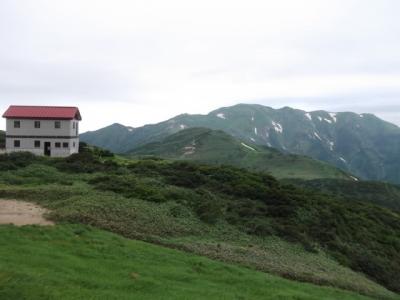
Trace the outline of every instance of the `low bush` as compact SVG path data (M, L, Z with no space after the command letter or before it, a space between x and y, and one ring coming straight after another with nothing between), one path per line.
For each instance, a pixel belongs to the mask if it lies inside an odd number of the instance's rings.
M13 172L0 172L0 182L5 184L20 185L40 185L56 183L66 185L72 185L73 181L68 175L59 172L53 167L47 165L34 163L23 168L18 169Z
M197 191L206 191L203 202L194 196L192 206L201 219L211 223L223 219L248 233L263 236L275 234L292 242L300 242L307 251L315 251L316 244L326 249L339 260L356 270L363 272L380 283L396 291L400 291L396 274L400 273L400 215L375 206L356 201L348 202L312 191L281 184L272 177L262 174L251 173L244 170L225 166L219 167L201 166L184 162L160 163L153 161L140 161L129 167L134 174L159 178L168 184ZM361 247L366 255L368 262L356 253ZM218 202L214 199L224 199Z
M97 157L106 158L114 157L114 153L108 150L93 146L91 146L84 142L80 142L79 145L79 153L90 153Z
M94 185L96 189L106 191L111 191L122 195L129 198L136 198L156 202L162 202L166 201L165 197L160 188L155 188L155 185L159 183L153 180L151 185L149 182L144 182L132 175L128 176L121 176L113 175L111 176L105 176L97 177L89 181L89 183Z
M4 148L6 147L5 138L5 132L0 130L0 149Z
M29 152L12 152L14 153L0 155L0 171L15 170L19 168L25 167L33 163L34 162L39 161L42 159Z
M224 205L221 199L217 197L212 193L207 190L202 189L195 190L199 196L199 201L194 203L195 207L195 211L201 220L208 223L213 224L217 222L223 215L223 207Z
M41 159L28 154L21 153L0 157L0 165L10 165L16 168L33 165L29 168L9 172L17 182L22 178L33 178L37 173L39 179L46 183L54 179L54 189L49 185L43 190L41 185L36 189L0 190L0 196L8 197L36 199L45 199L51 204L54 199L62 207L63 202L76 201L83 210L72 208L67 221L77 221L94 225L133 237L141 236L144 226L151 227L151 234L164 236L196 231L186 224L191 222L225 224L243 233L263 238L273 234L292 242L301 243L307 251L314 251L317 246L324 249L341 262L396 291L400 291L398 275L400 271L400 217L397 212L376 206L356 201L342 201L337 198L304 189L282 184L268 175L253 173L240 169L225 166L219 167L203 166L188 163L148 160L134 162L121 166L112 160L102 158L89 151L77 154L65 159L43 160L49 171L54 172L47 176L46 169L36 168L36 164L41 163ZM131 220L137 216L133 204L144 202L147 209L140 224ZM63 178L79 178L71 187L62 186ZM80 186L86 186L88 194L71 197L80 191ZM91 186L82 183L82 179L87 180ZM181 217L194 215L199 218L187 218ZM161 208L155 216L154 211L156 207ZM71 174L76 172L100 174ZM202 230L213 226L200 226ZM174 222L174 230L168 226ZM133 199L142 199L147 201L133 201ZM176 216L179 220L169 222ZM98 195L102 195L103 200L98 199ZM162 226L156 222L164 222ZM57 170L50 166L56 166Z
M115 162L111 160L107 160L103 161L100 157L96 155L92 152L81 152L79 153L73 154L67 158L54 161L54 164L60 171L78 173L87 173L102 172L115 171L119 169L119 165Z

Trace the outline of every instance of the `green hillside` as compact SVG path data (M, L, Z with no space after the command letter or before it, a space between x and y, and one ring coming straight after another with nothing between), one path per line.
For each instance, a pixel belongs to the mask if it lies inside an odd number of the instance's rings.
M134 238L236 264L300 281L343 288L381 299L394 297L385 287L398 292L400 282L397 275L400 270L400 216L393 211L355 201L351 202L281 184L269 175L253 173L231 167L204 166L180 162L145 160L134 161L110 158L108 153L97 152L93 153L87 150L66 159L45 159L22 153L0 156L0 198L21 199L38 203L52 211L50 217L57 222L85 224L115 232L129 238Z
M384 121L371 114L359 114L348 112L332 113L324 111L308 112L287 107L276 109L260 105L240 104L234 106L217 109L206 115L195 115L183 114L166 121L157 124L147 125L135 129L115 124L99 130L82 134L81 139L91 144L105 148L117 153L127 152L135 148L151 142L161 141L168 136L184 129L194 127L204 127L217 130L222 130L235 137L247 143L269 146L288 153L303 155L331 164L358 177L369 180L377 180L400 183L400 127Z
M359 181L357 182L353 181L330 179L300 180L293 179L284 181L301 187L313 189L347 201L363 201L386 207L395 210L400 211L400 186L382 182Z
M305 179L328 178L334 178L354 180L351 176L338 169L327 164L307 157L295 155L284 154L272 148L243 143L222 131L218 131L205 128L190 128L181 131L166 138L162 141L152 143L136 148L128 154L137 156L152 155L168 159L198 161L196 162L221 165L226 164L261 172L267 172L278 178L300 178Z
M64 225L53 227L42 228L28 226L20 228L9 226L0 226L0 298L5 300L26 299L175 299L312 299L369 299L354 293L302 283L298 283L245 268L217 262L204 258L146 243L125 239L113 234L87 227L75 225Z

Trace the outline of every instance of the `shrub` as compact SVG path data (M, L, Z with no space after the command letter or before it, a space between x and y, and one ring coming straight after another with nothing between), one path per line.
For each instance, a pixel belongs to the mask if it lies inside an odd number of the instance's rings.
M170 184L188 188L195 188L199 187L204 184L205 184L206 180L205 176L199 172L199 169L193 164L185 162L175 162L168 167L170 168L164 168L161 173L166 177L166 181Z
M0 171L15 170L22 167L25 167L31 164L36 161L40 161L40 158L29 152L12 152L14 153L0 155Z
M89 183L94 185L96 189L106 191L111 191L122 195L129 198L136 198L156 202L165 202L166 200L160 188L153 184L153 185L148 182L144 182L131 175L129 176L119 176L113 175L111 176L103 176L97 177L89 181Z
M81 173L90 173L106 171L114 171L118 170L119 166L116 162L110 160L102 161L99 156L97 156L92 152L83 152L74 154L64 159L56 160L54 164L61 171Z
M94 146L91 146L84 142L80 142L79 145L79 153L90 153L94 155L99 157L104 158L114 157L114 153L111 152L111 151Z
M213 194L206 190L202 189L198 189L196 192L200 197L198 202L194 203L195 207L195 211L201 220L205 222L213 224L217 222L217 220L221 218L223 214L222 212L223 206L221 199L219 199Z

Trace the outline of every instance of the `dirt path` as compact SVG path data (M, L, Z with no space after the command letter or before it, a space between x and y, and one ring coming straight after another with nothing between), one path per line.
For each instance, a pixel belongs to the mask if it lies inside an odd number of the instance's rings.
M0 224L13 224L18 226L35 224L40 225L54 225L54 223L43 218L43 214L49 211L35 204L30 203L22 201L12 200L0 200Z

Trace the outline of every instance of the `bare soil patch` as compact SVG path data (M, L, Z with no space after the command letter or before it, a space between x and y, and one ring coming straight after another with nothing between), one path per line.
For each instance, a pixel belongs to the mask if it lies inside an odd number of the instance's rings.
M22 201L12 200L0 200L0 224L13 224L18 226L35 224L38 225L54 225L54 223L44 218L43 215L48 212L48 210L37 205L32 203Z

